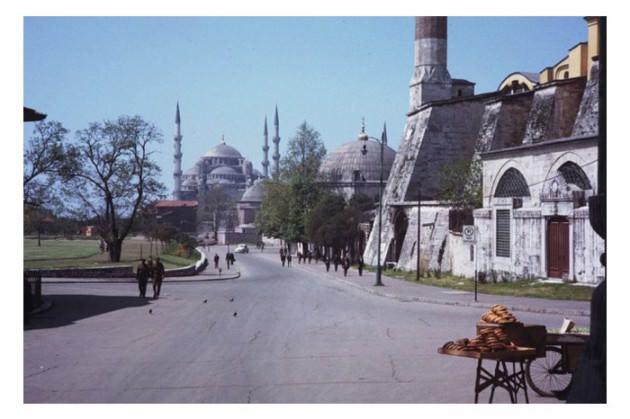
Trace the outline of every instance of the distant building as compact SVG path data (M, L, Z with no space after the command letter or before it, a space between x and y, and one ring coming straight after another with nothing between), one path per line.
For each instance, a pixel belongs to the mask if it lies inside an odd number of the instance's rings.
M183 229L187 232L203 235L210 233L209 226L214 224L217 215L211 213L215 207L207 203L215 198L212 193L225 194L227 199L234 203L234 207L221 220L217 229L220 244L231 239L238 240L239 233L244 239L257 236L251 230L257 207L247 197L254 193L249 190L262 190L261 181L269 176L276 177L279 172L279 120L277 106L274 115L275 134L272 140L274 144L273 165L269 174L269 151L267 122L266 117L264 123L263 156L262 165L264 174L253 168L252 162L246 160L237 149L227 144L223 136L220 143L210 148L207 153L199 158L194 166L182 172L182 146L181 117L179 104L177 104L175 117L176 133L174 137L174 177L173 199L160 201L156 206L157 215L164 222L168 222ZM237 214L246 214L244 219L253 220L244 222L240 219L235 225ZM237 204L243 206L239 210Z
M356 194L362 194L378 201L380 177L380 144L368 137L363 124L357 139L346 143L342 145L326 156L319 170L319 175L321 183L330 189L341 193L347 200ZM383 158L384 167L383 174L383 185L387 181L395 156L395 151L385 143Z
M157 202L154 207L155 209L155 215L158 223L167 223L172 225L184 232L192 233L196 233L196 223L197 201L189 200L163 200Z

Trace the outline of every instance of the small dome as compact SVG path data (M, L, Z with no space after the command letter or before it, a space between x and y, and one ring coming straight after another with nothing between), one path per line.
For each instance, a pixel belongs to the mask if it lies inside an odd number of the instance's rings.
M221 166L214 169L209 173L212 175L240 175L241 173L237 171L233 168L228 166Z
M205 155L205 157L224 157L239 158L243 158L240 152L234 148L226 144L223 139L222 142L216 146L211 148Z
M357 140L343 144L326 157L321 166L319 172L324 181L348 182L367 181L378 181L380 177L380 143L369 139L362 131ZM383 176L386 181L394 161L396 152L385 144L383 160L384 166ZM360 177L359 181L355 178L357 171ZM367 153L363 153L364 146Z
M258 180L253 183L253 185L248 188L243 195L240 201L243 202L262 202L264 195L264 186L262 180Z

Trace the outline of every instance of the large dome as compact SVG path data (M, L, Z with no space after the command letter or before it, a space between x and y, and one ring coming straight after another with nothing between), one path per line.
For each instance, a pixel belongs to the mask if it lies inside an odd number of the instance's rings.
M243 202L262 202L264 197L264 189L263 180L257 180L246 190L242 197L240 201Z
M366 134L362 131L357 140L343 144L327 156L320 168L320 175L324 181L337 182L347 182L378 181L380 176L380 143L368 139ZM383 159L384 166L383 175L384 182L386 181L392 166L396 152L385 144ZM365 155L362 151L364 147L366 151Z
M205 155L205 157L224 157L239 158L243 158L240 152L234 148L226 144L223 139L222 142L216 146L212 147Z
M237 175L241 174L233 168L228 166L221 166L214 169L209 173L212 175Z

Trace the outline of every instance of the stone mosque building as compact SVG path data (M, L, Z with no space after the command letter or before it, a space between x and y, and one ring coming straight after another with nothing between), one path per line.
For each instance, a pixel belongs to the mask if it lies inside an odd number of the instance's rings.
M415 17L414 69L410 85L410 105L402 140L395 157L383 196L381 263L412 271L419 264L422 271L449 271L457 275L473 276L476 266L483 274L499 280L513 280L523 278L552 278L593 284L601 280L604 268L599 265L599 256L604 250L604 242L593 230L588 221L587 197L597 194L597 147L599 132L598 17L587 17L588 39L569 50L568 56L537 73L515 72L506 77L495 92L475 95L473 83L451 77L447 68L447 17ZM479 160L482 166L483 208L476 209L464 223L476 226L476 245L463 241L461 223L454 222L455 211L437 201L441 171L449 164ZM366 263L376 266L378 223L376 219L363 255Z
M212 193L219 188L237 205L218 229L218 243L234 243L242 241L253 242L257 240L257 233L253 224L256 212L260 207L263 196L263 180L269 177L269 151L267 121L265 117L262 173L253 168L252 162L247 160L237 149L227 144L224 137L218 145L210 148L207 153L199 158L194 166L182 173L182 144L181 117L178 103L176 107L175 123L176 133L174 137L174 180L173 199L159 201L155 206L158 218L163 222L169 222L187 232L204 235L210 232L209 221L213 219L214 215L208 202ZM272 177L278 176L279 168L279 146L280 140L278 110L276 106L274 117L275 135L273 139L274 147Z
M344 196L346 200L357 194L363 194L376 201L378 201L380 177L380 144L376 141L372 140L365 131L365 123L363 122L361 130L356 140L345 143L326 156L320 168L319 175L323 184ZM385 143L383 159L383 182L388 178L396 152Z

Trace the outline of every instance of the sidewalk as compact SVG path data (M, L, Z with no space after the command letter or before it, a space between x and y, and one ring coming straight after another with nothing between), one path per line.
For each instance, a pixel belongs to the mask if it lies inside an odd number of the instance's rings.
M294 256L291 269L301 268L344 283L369 293L406 302L419 302L435 304L475 307L487 309L494 304L503 304L511 311L529 312L561 315L573 317L590 317L590 301L558 300L483 294L479 293L477 302L474 301L474 293L470 292L413 283L381 274L384 286L380 287L374 286L376 274L363 270L363 276L358 276L358 269L352 268L348 271L348 276L344 277L342 268L339 266L338 272L334 272L334 265L331 264L330 271L327 273L323 262L316 263L314 259L311 263L299 264ZM272 259L279 264L280 260L275 249L269 249L270 253L251 252L255 255Z

